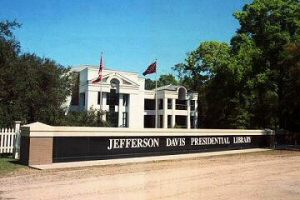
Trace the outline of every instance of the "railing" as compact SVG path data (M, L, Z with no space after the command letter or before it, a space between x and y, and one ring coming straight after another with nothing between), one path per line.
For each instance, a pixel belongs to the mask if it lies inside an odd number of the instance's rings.
M176 104L176 108L175 106L176 110L187 110L187 106L184 104Z
M17 160L19 158L20 140L20 123L21 122L17 121L15 123L15 128L5 128L0 129L0 154L14 154L14 156Z

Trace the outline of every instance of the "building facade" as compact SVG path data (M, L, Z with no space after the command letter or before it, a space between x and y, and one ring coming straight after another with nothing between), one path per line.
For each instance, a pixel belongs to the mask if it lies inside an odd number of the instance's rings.
M145 78L140 77L138 73L128 72L106 69L102 71L102 81L95 83L92 82L98 77L98 67L88 66L81 66L72 69L78 73L79 81L77 89L78 94L70 98L70 110L81 110L100 109L106 111L106 115L104 116L104 120L109 120L114 127L145 128L172 128L177 127L190 129L198 127L198 113L197 111L198 103L197 104L198 94L194 92L189 92L185 87L181 86L168 85L152 90L145 90ZM156 109L156 101L158 110Z

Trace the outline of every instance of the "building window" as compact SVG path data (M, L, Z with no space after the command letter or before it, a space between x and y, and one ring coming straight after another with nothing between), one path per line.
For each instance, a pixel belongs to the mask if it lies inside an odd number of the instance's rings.
M172 99L168 99L168 109L172 109Z
M177 115L175 117L175 123L177 127L182 128L187 128L187 116Z
M190 116L190 124L192 129L195 128L195 117L194 116Z
M195 109L195 100L190 100L190 103L191 111L194 111Z
M121 113L123 114L122 119L122 127L128 127L127 119L128 117L128 113L126 112Z
M159 115L159 117L158 115L159 119L158 123L159 127L157 128L163 128L163 123L164 119L163 115Z
M123 106L125 107L129 105L129 95L127 94L123 94Z
M119 88L119 84L120 84L119 80L115 79L112 79L110 82L111 89L118 89Z
M112 127L118 127L118 112L115 112L115 106L109 106L109 112L107 114L107 120L111 123Z
M85 106L85 93L80 93L80 106Z
M180 100L176 99L176 110L187 110L186 100Z
M107 94L107 105L113 105L111 106L118 105L119 105L119 95L120 94L116 93L116 89L111 89L109 94L108 92Z
M172 128L172 115L168 115L168 128Z
M178 92L178 99L180 100L184 100L186 96L186 90L185 89L181 87Z
M158 102L159 100L159 109L162 110L163 108L163 99L159 99Z
M144 115L144 128L155 128L155 115Z
M144 102L144 110L155 110L155 100L151 99L145 99Z

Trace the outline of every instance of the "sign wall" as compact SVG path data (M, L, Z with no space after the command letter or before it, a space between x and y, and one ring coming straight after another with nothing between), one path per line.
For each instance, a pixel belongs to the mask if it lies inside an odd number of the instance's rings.
M53 162L66 162L71 161L94 160L124 158L146 156L170 155L174 154L195 153L212 151L233 150L238 149L257 148L268 147L268 135L236 135L196 136L191 136L147 136L140 137L136 136L104 137L99 136L91 137L54 137L53 144Z

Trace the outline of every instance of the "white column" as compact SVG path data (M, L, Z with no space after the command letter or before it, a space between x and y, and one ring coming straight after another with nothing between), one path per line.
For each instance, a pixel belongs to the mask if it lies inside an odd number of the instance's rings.
M99 107L97 102L98 98L98 91L92 91L88 88L90 88L88 85L86 92L86 97L85 102L86 100L85 107L86 105L86 110L90 110L91 108L99 110Z
M199 128L198 119L198 103L196 99L195 101L195 113L194 118L195 128Z
M163 128L169 128L167 127L168 125L168 117L167 113L168 107L167 103L168 105L168 100L167 98L163 98Z
M103 111L108 110L107 107L107 93L106 92L102 92L102 102L103 106L102 104ZM102 119L105 121L106 121L106 114L104 114Z
M171 122L171 126L174 127L176 122L175 119L176 106L175 103L176 105L176 100L174 99L172 99L172 113Z
M191 110L190 107L190 100L187 100L187 123L186 121L187 125L187 129L190 129L191 128L190 119Z
M118 113L118 127L120 127L123 123L123 94L119 94L119 98Z
M85 93L85 109L87 112L90 108L90 103L91 96L90 92L92 91L89 91L89 85L87 85Z
M89 109L88 104L88 100L89 96L87 90L85 93L85 111L88 111Z

